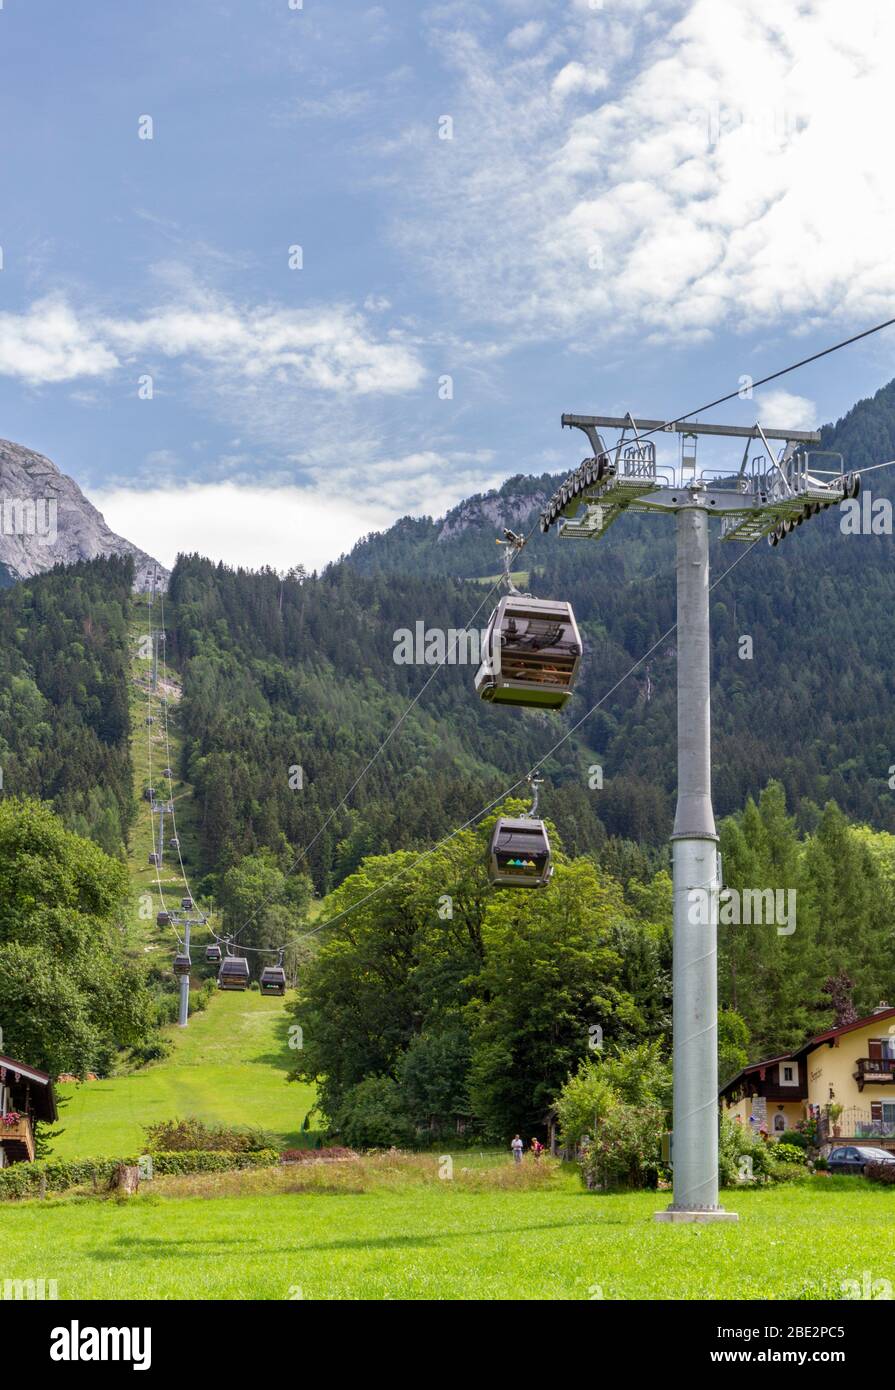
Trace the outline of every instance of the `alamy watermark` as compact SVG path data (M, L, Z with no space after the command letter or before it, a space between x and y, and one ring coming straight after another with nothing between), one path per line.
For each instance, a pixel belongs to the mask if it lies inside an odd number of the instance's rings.
M58 503L56 498L0 498L0 533L4 536L34 536L41 545L55 545L58 533L57 523Z
M779 936L791 936L796 930L797 889L744 889L724 888L717 892L717 920L720 925L775 925ZM687 891L688 921L693 925L709 925L711 921L713 891L703 887L694 887Z
M41 1277L22 1279L4 1279L0 1285L0 1296L5 1301L43 1301L59 1299L58 1286L58 1280Z
M846 498L840 504L840 532L844 535L880 535L891 536L893 532L893 508L891 500L886 497L874 498L869 490L862 490L860 498Z
M412 628L397 628L393 634L393 661L397 664L439 666L443 664L452 665L479 665L488 630L446 628L427 628L423 620L418 620Z

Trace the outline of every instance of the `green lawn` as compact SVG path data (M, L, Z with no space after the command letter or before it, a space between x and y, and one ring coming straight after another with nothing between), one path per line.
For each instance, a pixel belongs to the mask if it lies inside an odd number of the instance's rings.
M298 1129L313 1100L313 1087L285 1082L286 1072L295 1065L295 1054L288 1047L289 1016L284 1011L284 999L247 992L218 992L205 1012L192 1014L187 1028L170 1030L176 1045L170 1057L131 1075L60 1087L62 1135L54 1142L54 1157L127 1155L143 1150L142 1124L192 1114L208 1121L254 1125L273 1131L285 1145L298 1145L303 1141Z
M573 1174L564 1172L549 1190L469 1190L457 1181L409 1185L406 1190L333 1190L206 1199L139 1196L127 1202L86 1200L0 1207L0 1239L4 1278L56 1278L61 1299L404 1299L839 1299L845 1280L895 1280L895 1191L845 1179L816 1181L809 1186L725 1194L725 1202L742 1215L738 1226L667 1226L651 1220L668 1196L650 1194L595 1196L582 1193Z

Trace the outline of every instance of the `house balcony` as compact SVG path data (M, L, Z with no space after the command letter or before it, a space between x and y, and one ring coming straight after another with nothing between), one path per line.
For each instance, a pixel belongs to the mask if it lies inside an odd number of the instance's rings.
M895 1084L895 1057L890 1058L862 1058L857 1060L854 1078L858 1085L859 1091L863 1091L865 1084Z
M874 1117L870 1111L857 1107L846 1107L833 1125L826 1114L822 1113L818 1118L818 1142L822 1144L848 1142L857 1143L869 1141L886 1141L884 1147L891 1147L895 1142L895 1120Z
M4 1150L6 1162L11 1163L23 1161L33 1162L35 1157L34 1139L30 1120L23 1114L13 1125L7 1125L2 1117L0 1117L0 1145Z

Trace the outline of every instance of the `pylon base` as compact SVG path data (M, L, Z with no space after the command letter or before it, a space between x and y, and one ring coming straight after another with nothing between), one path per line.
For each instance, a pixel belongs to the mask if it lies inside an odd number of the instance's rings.
M740 1219L738 1213L725 1210L721 1208L707 1210L693 1209L675 1209L670 1207L662 1211L654 1213L654 1219L661 1222L676 1223L702 1223L719 1221L726 1222L736 1222Z

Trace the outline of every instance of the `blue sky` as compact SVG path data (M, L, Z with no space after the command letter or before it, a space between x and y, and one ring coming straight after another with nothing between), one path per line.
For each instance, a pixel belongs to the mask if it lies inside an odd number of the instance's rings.
M80 482L114 527L169 563L179 547L246 564L321 564L403 513L433 513L516 472L574 467L581 437L559 431L561 411L673 415L894 312L895 187L889 174L895 6L864 0L860 23L841 0L529 0L431 4L256 0L250 3L3 0L0 16L3 217L0 221L0 434L45 453ZM893 334L824 362L711 418L803 426L832 419L895 375ZM138 138L148 115L153 139ZM302 269L288 265L300 245Z

